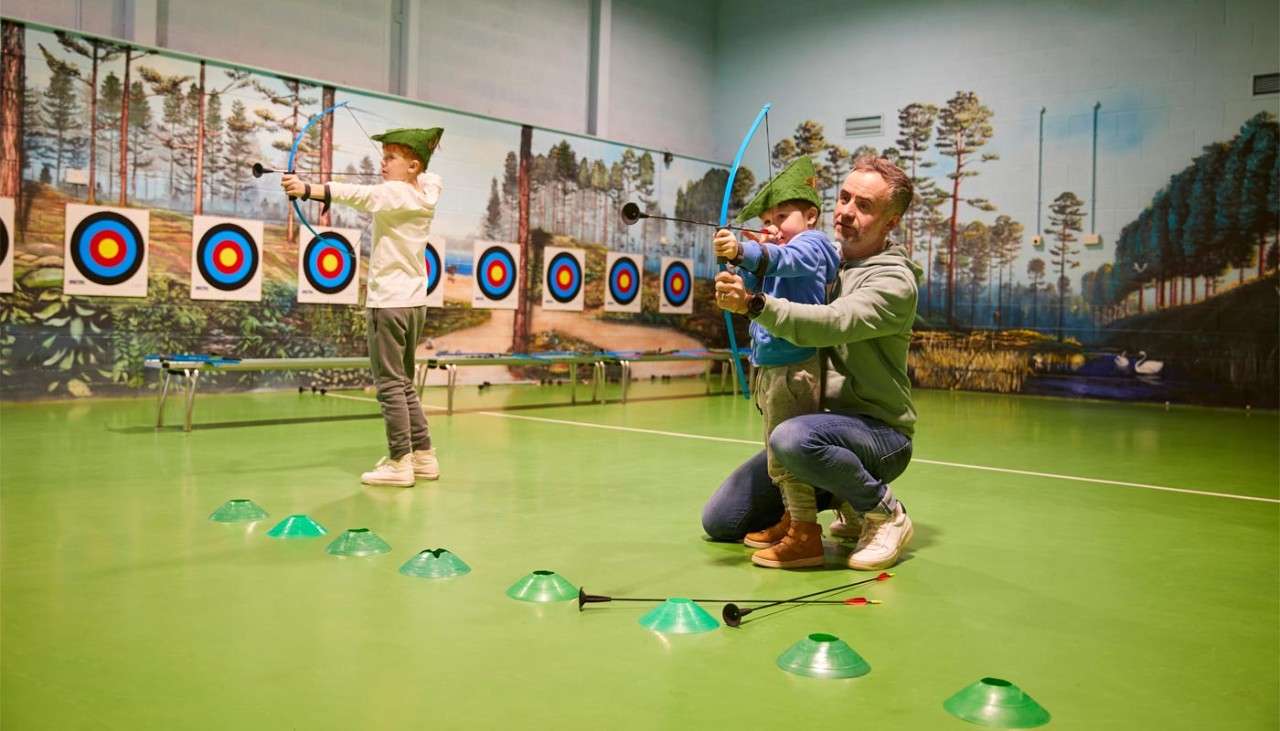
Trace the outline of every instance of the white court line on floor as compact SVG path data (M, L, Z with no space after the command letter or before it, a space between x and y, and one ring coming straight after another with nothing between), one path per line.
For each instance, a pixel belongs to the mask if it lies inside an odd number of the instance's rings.
M913 457L911 462L940 466L1090 483L1211 497L1280 504L1280 499L1200 490L1043 472L958 463ZM759 447L763 442L742 439L610 425L490 411L477 411L468 413L494 417L583 427L727 443L744 444ZM377 399L329 394L339 398L376 403ZM423 404L424 408L443 411L447 408Z

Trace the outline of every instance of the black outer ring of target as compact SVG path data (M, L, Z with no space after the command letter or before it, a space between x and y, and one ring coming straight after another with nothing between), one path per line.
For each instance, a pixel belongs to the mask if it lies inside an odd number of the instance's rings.
M693 284L692 275L687 265L682 262L673 262L667 269L664 275L662 283L663 295L670 307L683 307L690 298L693 291ZM683 273L686 284L686 290L682 293L676 293L670 290L670 285L673 275L679 273Z
M573 301L582 290L583 281L583 272L575 257L565 252L560 252L554 256L548 266L547 275L548 282L543 283L548 287L548 292L555 301L565 304ZM557 263L565 260L570 261L569 265L575 269L578 283L573 292L568 296L558 293L556 287L550 281L556 269Z
M485 297L495 301L502 300L508 297L514 289L518 278L515 262L509 251L505 247L493 246L485 250L477 260L482 266L490 254L495 254L503 259L510 267L508 284L500 289L495 287L490 290L483 267L479 267L475 274Z
M308 282L317 292L330 295L339 293L346 289L356 277L358 270L353 246L342 236L333 232L327 232L321 235L313 237L304 251L303 268ZM341 282L333 286L324 285L313 278L314 274L309 265L312 248L321 244L326 241L330 242L344 249L351 263L350 273Z
M615 260L610 272L608 284L615 303L619 305L630 305L640 295L641 289L639 268L633 259L626 257L620 257ZM614 287L617 270L622 267L627 267L635 279L634 290L629 296L622 292L620 288Z
M256 243L248 232L237 224L229 223L223 223L211 227L203 236L197 249L196 256L197 265L206 282L211 286L223 291L235 291L245 287L256 274L259 264L258 247L251 244L248 246L250 262L248 271L238 282L230 283L221 282L208 271L201 247L215 245L209 242L212 237L224 231L233 231L242 235L247 241Z
M101 286L115 286L127 281L138 272L145 257L145 246L140 232L129 218L110 211L98 211L83 218L74 230L71 241L71 252L72 260L78 271L90 281ZM80 253L80 243L86 229L103 219L107 219L122 225L133 238L136 245L136 256L127 269L121 274L111 277L104 277L90 270Z

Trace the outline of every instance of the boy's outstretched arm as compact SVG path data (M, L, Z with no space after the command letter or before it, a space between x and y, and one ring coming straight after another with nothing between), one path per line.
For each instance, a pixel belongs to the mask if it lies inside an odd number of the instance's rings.
M286 175L281 178L285 193L304 199L322 200L326 207L332 202L344 204L365 212L384 212L420 210L424 208L422 198L412 186L382 183L377 185L363 185L331 182L323 185L305 182L293 175ZM426 207L433 211L442 190L442 184L438 175L427 173L422 192L427 198Z
M742 243L740 260L733 263L760 276L774 276L783 278L812 276L817 272L832 277L839 266L839 259L834 247L826 237L818 232L808 231L797 236L785 245L747 241Z

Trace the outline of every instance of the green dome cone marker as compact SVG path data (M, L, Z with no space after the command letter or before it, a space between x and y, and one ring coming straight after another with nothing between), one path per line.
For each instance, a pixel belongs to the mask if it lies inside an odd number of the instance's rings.
M787 672L807 677L835 679L859 677L870 672L870 665L844 641L833 635L824 633L813 633L793 645L778 657L777 666Z
M645 614L639 619L639 623L646 628L663 634L694 634L713 630L719 627L719 622L700 606L688 598L669 598L662 604Z
M944 709L953 716L971 723L998 728L1020 729L1037 727L1046 724L1050 719L1049 712L1013 683L999 678L985 677L963 689L943 702Z
M470 572L471 568L461 559L446 549L441 548L423 550L400 567L399 573L406 576L432 579L449 578L463 575Z
M250 499L231 499L226 502L209 516L211 521L226 523L247 522L256 521L268 517L268 513Z
M326 547L326 552L332 555L339 556L361 557L387 553L391 550L391 546L367 528L350 528Z
M297 538L310 538L323 536L328 532L324 527L306 515L296 514L286 517L267 532L267 537L288 539Z
M545 603L564 601L578 598L578 589L565 579L552 571L546 570L535 570L512 585L506 592L507 597L521 601Z

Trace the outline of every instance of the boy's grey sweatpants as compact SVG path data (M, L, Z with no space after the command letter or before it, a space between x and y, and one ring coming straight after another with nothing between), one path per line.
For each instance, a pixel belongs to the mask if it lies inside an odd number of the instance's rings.
M765 441L767 448L767 467L770 478L782 491L786 506L793 520L801 522L816 522L817 516L815 493L813 487L800 480L780 463L770 445L770 435L778 425L790 418L818 412L820 405L820 391L819 386L820 364L818 354L804 361L788 365L755 367L753 374L753 392L756 404L764 417Z
M385 425L389 457L399 459L413 450L425 450L431 447L429 428L413 383L416 348L425 325L427 307L422 306L407 308L367 308L367 337L373 376Z

